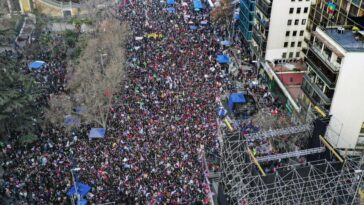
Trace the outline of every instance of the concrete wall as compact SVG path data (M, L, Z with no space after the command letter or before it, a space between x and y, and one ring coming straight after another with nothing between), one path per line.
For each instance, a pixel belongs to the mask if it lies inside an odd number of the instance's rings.
M304 42L304 36L299 36L300 30L305 30L307 24L309 12L311 1L303 0L302 1L296 0L293 2L290 0L273 0L270 22L266 53L266 60L272 61L276 59L282 59L283 52L287 52L287 60L290 52L294 52L293 58L296 58L296 52L301 51L302 47L297 48L297 44L300 40L303 46ZM292 19L292 23L289 27L287 24L288 19ZM308 6L308 12L304 14L304 8ZM290 8L294 8L294 11L291 15L289 12ZM299 25L294 25L296 19L299 19ZM306 19L306 24L302 26L302 19ZM290 36L286 38L286 31L290 31ZM284 49L284 42L288 42L288 47ZM297 31L297 36L292 36L293 31ZM291 42L295 42L295 46L290 48ZM300 14L297 14L297 8L301 8Z
M360 53L347 53L345 57L339 74L333 99L330 111L330 115L332 115L332 120L330 121L329 130L327 134L330 140L340 148L354 148L358 138L361 126L364 121L364 79L363 81L364 73L364 65L363 67L364 52Z

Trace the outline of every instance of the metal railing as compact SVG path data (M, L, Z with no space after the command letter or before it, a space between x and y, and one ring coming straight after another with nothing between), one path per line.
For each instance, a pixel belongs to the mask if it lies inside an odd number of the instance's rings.
M309 86L311 89L312 90L308 90L304 87L306 86L302 86L302 90L307 92L305 93L308 94L311 99L313 94L312 91L318 95L324 102L324 104L329 104L331 103L331 99L326 96L323 92L315 83L311 82L311 80L307 74L305 74L304 77L304 82L306 82Z
M320 67L316 66L314 62L309 58L306 58L306 61L309 66L309 67L313 68L313 71L326 83L329 88L334 88L334 82L332 81L322 72Z
M325 56L321 51L321 49L314 45L311 47L315 54L330 67L334 70L332 71L339 71L340 67L341 66L336 65L330 61L329 62L328 56Z

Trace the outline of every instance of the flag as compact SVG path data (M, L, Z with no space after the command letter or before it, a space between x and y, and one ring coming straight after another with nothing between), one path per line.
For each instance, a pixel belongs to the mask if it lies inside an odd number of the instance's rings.
M330 14L333 14L334 13L336 9L336 5L332 2L328 2L327 12Z

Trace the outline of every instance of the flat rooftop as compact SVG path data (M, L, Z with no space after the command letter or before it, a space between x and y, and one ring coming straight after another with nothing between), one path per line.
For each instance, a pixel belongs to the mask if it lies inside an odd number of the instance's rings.
M294 62L286 63L276 64L273 68L274 71L277 72L289 72L306 71L307 69L307 68L303 62L304 61L296 61L298 62Z
M350 52L364 52L364 36L363 36L359 34L355 34L352 30L348 30L346 29L339 33L337 28L326 28L324 31L325 33L342 47L347 51Z

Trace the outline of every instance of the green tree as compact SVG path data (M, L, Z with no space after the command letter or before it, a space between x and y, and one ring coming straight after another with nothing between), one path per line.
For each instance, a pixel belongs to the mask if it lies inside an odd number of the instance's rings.
M38 85L31 76L27 76L14 69L15 64L11 65L8 61L5 66L0 70L0 132L4 132L9 135L14 131L25 131L29 133L38 119L37 118L39 111L36 105L37 100L40 96L42 92Z

